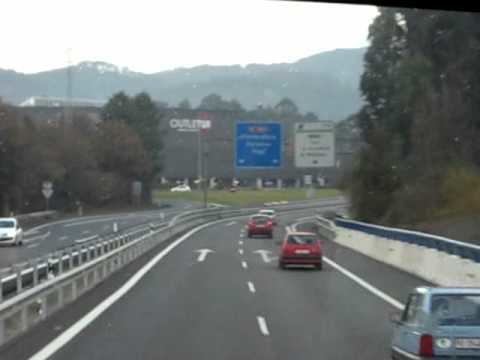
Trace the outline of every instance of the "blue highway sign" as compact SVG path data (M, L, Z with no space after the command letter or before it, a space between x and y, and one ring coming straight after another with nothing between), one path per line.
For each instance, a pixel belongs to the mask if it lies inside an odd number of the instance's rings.
M236 122L235 148L236 152L235 161L236 168L280 168L282 160L282 131L280 123L270 122L256 123Z

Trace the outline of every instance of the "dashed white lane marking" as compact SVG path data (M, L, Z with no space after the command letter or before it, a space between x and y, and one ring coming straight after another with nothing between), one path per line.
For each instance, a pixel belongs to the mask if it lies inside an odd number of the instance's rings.
M247 261L242 261L242 263L241 263L243 268L246 269L248 268L248 266L246 262Z
M400 310L404 310L404 304L395 299L389 295L383 292L366 281L345 268L323 255L323 261L352 280L353 281L371 293L396 308ZM298 225L298 223L291 225L291 228L295 231Z
M35 243L28 245L27 248L33 248L39 246L39 243Z
M243 255L244 251L243 249L238 249L239 254L242 255Z
M43 240L49 236L50 235L50 231L47 231L47 232L41 235L39 235L32 237L27 237L23 239L23 242L26 243L30 243L39 240Z
M248 281L247 283L249 290L251 293L255 293L256 291L254 284L252 282Z
M266 336L270 335L266 322L264 318L265 317L257 316L257 320L260 331L262 334L262 335Z
M59 240L64 241L62 240L66 240L70 237L68 236L63 236L59 237Z
M82 235L85 235L90 234L90 230L86 230L82 232Z
M239 245L243 245L243 240L239 240Z
M231 226L237 223L236 221L232 221L226 224L224 225L227 226Z

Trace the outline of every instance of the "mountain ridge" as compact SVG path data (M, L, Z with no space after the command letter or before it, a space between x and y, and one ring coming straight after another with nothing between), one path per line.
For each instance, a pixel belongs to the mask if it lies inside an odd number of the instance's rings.
M361 106L362 102L358 86L363 67L363 56L365 48L337 49L312 55L291 63L232 65L201 65L189 68L183 67L148 74L134 71L127 68L101 61L84 61L72 66L73 90L74 97L102 100L108 99L113 93L122 90L130 94L146 91L156 100L163 101L175 105L184 98L188 98L194 106L198 105L202 98L211 93L217 93L226 99L237 99L245 108L253 108L259 105L275 105L282 97L288 97L295 101L302 112L313 112L323 119L340 120L357 111ZM67 85L67 68L60 68L31 74L0 69L0 95L5 101L17 104L32 96L65 96Z

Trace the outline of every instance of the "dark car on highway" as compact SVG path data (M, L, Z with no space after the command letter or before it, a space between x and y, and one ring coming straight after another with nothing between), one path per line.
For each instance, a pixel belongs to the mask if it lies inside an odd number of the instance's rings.
M268 216L262 215L253 215L249 220L247 226L247 234L249 238L255 235L265 235L270 238L273 238L273 223L272 219Z
M284 268L289 265L309 265L314 266L317 270L322 270L323 258L321 244L316 234L305 232L291 232L286 234L281 246L279 261L279 267Z

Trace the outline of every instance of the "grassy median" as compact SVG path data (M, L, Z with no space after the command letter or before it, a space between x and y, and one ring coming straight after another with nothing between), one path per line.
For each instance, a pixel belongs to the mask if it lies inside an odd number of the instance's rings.
M250 205L254 206L263 204L267 202L284 201L292 201L307 200L306 189L267 189L259 190L241 189L233 193L226 190L208 190L208 202L229 205L245 206ZM167 201L171 199L180 199L199 202L203 201L203 193L195 190L191 192L171 192L168 190L158 190L154 192L155 200L160 202ZM341 195L341 191L334 189L317 189L314 193L314 199L322 199Z

